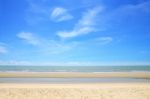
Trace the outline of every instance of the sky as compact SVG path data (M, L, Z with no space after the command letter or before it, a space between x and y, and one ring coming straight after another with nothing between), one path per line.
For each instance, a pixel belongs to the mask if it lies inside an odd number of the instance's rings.
M0 0L0 64L13 65L78 65L142 65L150 65L150 0Z

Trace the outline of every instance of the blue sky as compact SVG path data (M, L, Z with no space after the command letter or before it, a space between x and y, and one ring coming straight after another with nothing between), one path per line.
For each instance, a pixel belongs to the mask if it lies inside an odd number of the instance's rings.
M5 64L14 65L12 64L39 65L117 65L115 64L124 65L131 65L150 64L150 0L0 0L0 64Z

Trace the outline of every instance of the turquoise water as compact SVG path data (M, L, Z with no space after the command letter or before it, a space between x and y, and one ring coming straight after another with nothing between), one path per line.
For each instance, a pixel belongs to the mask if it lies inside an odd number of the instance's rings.
M150 66L0 66L0 71L4 72L15 71L21 71L36 72L122 72L131 71L129 72L136 71L145 71L149 72L150 70Z

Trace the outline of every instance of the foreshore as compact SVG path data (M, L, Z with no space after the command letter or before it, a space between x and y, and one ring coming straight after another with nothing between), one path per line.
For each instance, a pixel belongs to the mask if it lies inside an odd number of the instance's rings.
M40 77L39 78L45 77L50 78L88 78L92 77L99 78L109 78L113 77L118 78L144 78L149 79L150 77L150 72L98 72L94 73L84 72L0 72L0 78L5 78L14 77L18 78L16 77L20 78L18 77L32 77L30 78L34 77L32 78L38 77L36 78Z
M127 82L114 82L116 83L108 82L98 82L92 83L94 82L86 83L88 82L79 83L81 82L75 83L61 83L63 82L55 83L42 83L38 82L30 83L25 82L23 83L16 82L12 83L8 83L4 81L0 83L0 99L150 99L150 83L148 82L131 82L133 83ZM145 79L149 80L150 76L150 72L111 72L91 73L71 72L49 72L51 73L45 72L0 72L0 78L7 78L5 79L13 78L18 79L23 78L21 79L32 78L30 79L35 78L40 80L40 78L51 78L49 79L58 78L64 78L68 79L73 78L78 78L82 79L85 78L93 80L92 78L99 78L97 79L104 78L110 79L113 78L132 78Z

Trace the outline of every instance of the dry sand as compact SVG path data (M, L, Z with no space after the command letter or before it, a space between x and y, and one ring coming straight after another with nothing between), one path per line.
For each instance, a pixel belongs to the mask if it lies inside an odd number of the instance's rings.
M3 85L1 82L0 87L0 99L150 99L150 84L148 83L107 83L87 84L8 84L4 83Z

